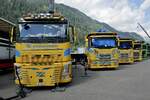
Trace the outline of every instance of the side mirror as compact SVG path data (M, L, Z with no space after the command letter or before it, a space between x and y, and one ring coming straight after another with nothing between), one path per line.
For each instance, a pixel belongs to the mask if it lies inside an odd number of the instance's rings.
M91 38L90 37L86 38L88 39L88 47L91 47Z
M12 42L16 43L16 39L18 31L18 28L15 27L14 29L12 39L13 37Z
M85 47L88 47L88 39L86 35L84 38L85 43Z
M16 27L11 27L11 29L9 35L10 39L9 37L11 43L14 43L12 42L16 41Z

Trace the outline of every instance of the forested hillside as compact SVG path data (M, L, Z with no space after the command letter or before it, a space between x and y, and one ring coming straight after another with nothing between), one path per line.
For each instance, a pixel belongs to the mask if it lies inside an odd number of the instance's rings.
M125 32L120 32L113 28L108 25L109 24L99 22L95 20L94 20L78 10L70 7L63 4L56 4L55 6L56 10L60 12L69 20L71 24L75 26L77 31L79 34L78 38L79 38L81 44L83 44L83 40L86 33L87 35L89 32L98 30L100 28L105 28L109 30L109 31L113 31L117 32L122 35L125 36L131 37L137 39L143 39L140 36L135 33L129 34L131 33ZM0 0L0 17L2 17L6 19L15 23L17 23L17 19L23 15L24 14L31 13L48 12L48 0Z

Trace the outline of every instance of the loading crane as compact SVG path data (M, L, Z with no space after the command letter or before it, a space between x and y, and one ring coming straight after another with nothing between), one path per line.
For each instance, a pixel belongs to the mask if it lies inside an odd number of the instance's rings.
M146 33L146 34L150 39L150 36L143 26L139 23L138 24L142 30Z
M148 43L146 43L142 46L144 47L145 44L145 47L147 48L143 48L143 57L145 58L150 57L150 51L149 47L150 49L150 44ZM140 27L145 33L150 40L150 36L143 26L139 23L138 24ZM145 53L144 54L144 52L145 52ZM146 55L146 56L145 57L145 55Z

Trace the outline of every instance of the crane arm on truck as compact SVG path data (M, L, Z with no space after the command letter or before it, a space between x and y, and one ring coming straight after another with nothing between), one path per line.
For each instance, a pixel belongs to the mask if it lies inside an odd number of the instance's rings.
M146 33L146 34L150 39L150 36L143 26L139 23L138 24L142 30Z

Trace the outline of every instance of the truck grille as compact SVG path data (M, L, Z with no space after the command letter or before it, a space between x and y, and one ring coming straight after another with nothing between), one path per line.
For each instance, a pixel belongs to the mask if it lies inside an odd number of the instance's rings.
M128 58L129 57L128 53L121 53L120 56L120 58Z
M21 58L22 63L30 63L34 65L40 64L41 65L48 65L56 62L56 63L62 60L62 55L60 54L55 55L57 54L53 55L55 54L51 55L30 55L32 56L28 55L22 55Z
M42 67L41 69L39 68L32 68L34 67L26 69L22 68L21 71L20 76L19 74L21 81L22 79L23 84L36 86L53 86L54 84L59 82L60 81L59 78L60 80L61 69L58 69L62 67L57 68L59 67L54 68L56 69L50 68L43 68L47 70L45 72ZM33 77L34 79L36 81L33 81Z
M111 65L111 61L100 60L98 61L94 61L93 64L96 64L97 66L97 64L101 66L110 66Z
M103 60L108 59L106 60L111 60L111 55L109 54L100 54L96 56L98 59Z

